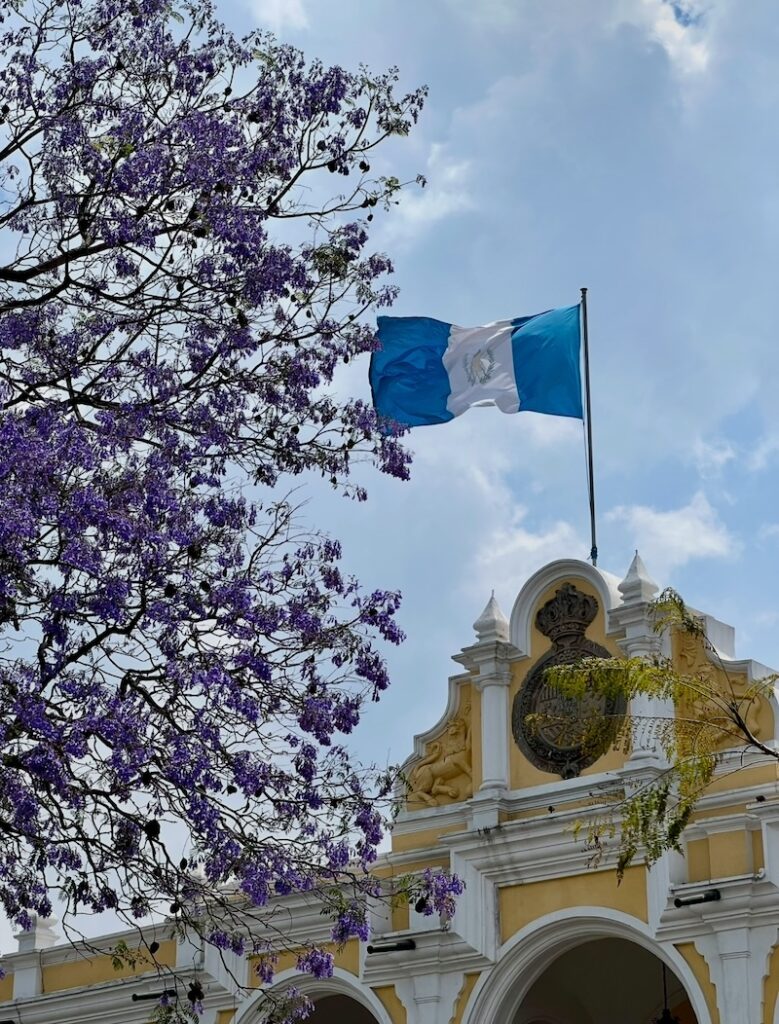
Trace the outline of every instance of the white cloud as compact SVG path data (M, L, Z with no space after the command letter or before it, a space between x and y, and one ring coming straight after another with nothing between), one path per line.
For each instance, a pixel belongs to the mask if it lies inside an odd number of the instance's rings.
M753 471L762 471L779 451L779 434L772 433L763 437L756 446L749 457L747 464L749 469Z
M528 510L516 507L505 524L498 524L483 535L472 557L467 584L468 592L476 599L485 600L494 588L505 613L509 614L518 586L543 565L558 558L573 557L585 558L587 550L585 543L571 524L563 520L556 521L536 532L522 525Z
M306 29L310 23L302 0L250 0L249 7L257 22L277 33L289 29Z
M455 15L469 21L475 30L499 32L508 30L517 31L522 21L528 32L543 33L547 38L582 40L601 27L613 32L627 23L644 32L647 38L664 49L675 70L686 77L705 71L712 56L706 38L707 18L691 16L688 23L679 18L672 5L663 0L612 0L594 5L582 5L579 0L540 5L533 10L515 0L482 0L475 4L470 0L448 0L448 5Z
M693 445L693 456L699 475L705 478L718 476L726 464L736 457L736 449L729 441L717 439L709 442L697 437Z
M696 25L681 25L671 5L661 0L642 0L643 11L638 11L640 21L643 21L650 36L663 47L676 69L686 75L703 72L709 64L710 52Z
M572 524L562 517L543 521L535 531L528 524L529 509L518 502L515 488L511 484L511 471L515 467L507 451L491 445L488 440L493 428L485 424L464 438L457 451L458 465L456 476L451 472L451 447L439 447L434 437L416 459L417 471L433 476L439 473L448 480L451 506L470 523L470 530L459 531L464 557L458 589L466 606L480 611L493 589L507 616L510 611L519 586L534 572L549 561L564 557L587 557L588 545ZM527 442L529 449L544 448L550 441L540 428ZM526 479L527 490L533 491L532 480Z
M564 443L571 444L584 444L583 421L564 417L552 417L537 413L523 412L525 430L533 444L542 449L556 446Z
M412 242L433 225L452 214L474 209L475 203L471 193L471 161L452 159L447 147L439 143L433 143L428 157L425 176L427 180L426 188L406 192L395 215L386 227L387 243Z
M772 627L779 624L779 610L769 610L767 611L760 612L755 615L755 623L760 626L767 627Z
M470 0L448 0L449 5L455 13L467 19L480 28L503 28L515 24L520 14L519 6L515 0L480 0L475 4Z
M770 539L775 537L779 537L779 523L766 523L761 526L758 532L758 536L760 540Z
M699 558L726 558L740 554L742 544L730 532L702 491L698 491L687 505L668 511L660 511L644 505L627 505L615 507L606 517L608 521L624 523L629 528L633 545L638 548L656 578L662 578L673 569Z

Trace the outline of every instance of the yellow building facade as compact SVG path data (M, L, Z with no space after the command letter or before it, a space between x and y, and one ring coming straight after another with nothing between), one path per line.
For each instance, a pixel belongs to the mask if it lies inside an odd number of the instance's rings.
M577 827L620 793L660 776L665 767L651 730L636 726L629 753L609 747L598 756L584 747L569 705L544 682L544 668L582 656L668 656L682 669L713 676L721 670L701 645L653 631L650 603L658 590L637 555L623 580L575 560L549 563L523 585L507 620L493 597L474 625L475 639L454 656L461 670L442 686L443 715L435 727L415 737L390 850L377 866L385 877L410 875L430 867L456 872L467 884L453 919L440 925L411 906L376 903L369 943L352 941L336 953L334 978L321 981L296 973L292 958L280 962L274 990L294 985L314 999L313 1024L643 1024L676 1018L680 1024L779 1024L779 778L775 759L743 749L721 751L716 775L683 835L684 854L667 853L649 870L638 857L618 885L614 844L607 842L597 860ZM164 981L143 962L117 973L107 957L59 943L45 922L19 938L19 951L3 960L8 975L0 984L0 1024L72 1024L94 1021L139 1024L148 1020ZM252 985L251 964L168 938L158 954L182 980L197 976L205 991L203 1024L260 1024L268 992ZM705 615L706 631L735 686L744 689L769 673L765 666L735 658L733 629ZM292 943L328 942L327 923L303 897L284 901L285 929ZM779 710L772 696L756 698L749 707L749 726L763 744L777 746ZM674 713L664 703L642 696L631 710L643 721ZM139 942L130 933L98 940L99 949ZM604 703L593 710L617 716L624 708Z

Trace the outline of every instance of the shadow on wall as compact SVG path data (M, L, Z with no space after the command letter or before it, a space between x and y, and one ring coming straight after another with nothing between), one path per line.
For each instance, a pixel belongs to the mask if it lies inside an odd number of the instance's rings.
M624 1024L646 1024L659 1018L663 1008L663 978L661 961L644 948L622 939L604 938L588 942L569 950L553 961L531 988L523 1002L513 1024L543 1024L560 1021L570 1024L599 1024L603 1021ZM666 972L669 1007L682 1024L697 1024L683 986L671 971Z
M307 1019L307 1024L376 1024L376 1020L372 1013L354 1000L344 995L337 994L316 1000L314 1011Z

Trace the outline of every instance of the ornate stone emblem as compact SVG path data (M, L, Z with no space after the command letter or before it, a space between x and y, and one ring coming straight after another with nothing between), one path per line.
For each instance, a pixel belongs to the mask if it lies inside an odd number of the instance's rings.
M486 384L491 378L494 372L496 364L496 357L490 349L478 349L475 353L463 355L463 366L469 383L473 386Z
M512 730L516 743L528 759L541 770L571 778L577 776L600 756L603 751L585 748L583 721L590 720L593 715L606 716L615 721L625 712L624 700L616 698L605 698L594 693L586 695L582 700L567 698L556 688L547 684L544 679L544 671L552 665L572 663L589 656L607 658L611 656L606 649L584 635L598 612L598 601L593 597L583 593L571 584L564 584L536 614L536 625L541 632L552 640L552 649L542 657L528 675L514 700L512 716ZM532 723L526 720L533 715Z

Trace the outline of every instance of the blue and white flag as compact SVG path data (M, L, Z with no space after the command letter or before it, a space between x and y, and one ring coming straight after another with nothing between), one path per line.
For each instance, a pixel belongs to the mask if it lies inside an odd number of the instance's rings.
M463 328L425 317L378 317L378 336L381 348L371 356L370 380L375 408L380 414L410 426L447 422L475 405L495 405L503 412L531 411L583 419L581 390L579 305L475 328Z

